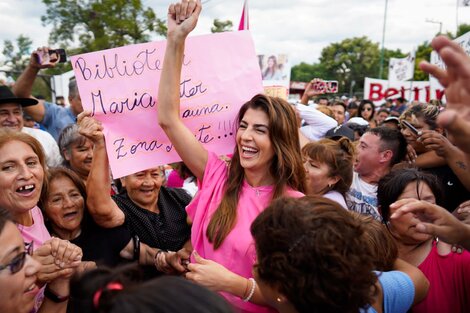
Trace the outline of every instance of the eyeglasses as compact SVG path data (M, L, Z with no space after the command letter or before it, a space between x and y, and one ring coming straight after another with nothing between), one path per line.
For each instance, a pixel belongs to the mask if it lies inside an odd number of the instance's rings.
M372 111L372 108L366 107L368 108L362 108L363 111Z
M24 266L26 258L26 255L32 255L33 249L33 242L29 242L31 243L25 243L25 251L24 251L19 254L8 264L4 265L0 265L0 271L5 270L3 269L9 268L10 272L12 275L20 271Z

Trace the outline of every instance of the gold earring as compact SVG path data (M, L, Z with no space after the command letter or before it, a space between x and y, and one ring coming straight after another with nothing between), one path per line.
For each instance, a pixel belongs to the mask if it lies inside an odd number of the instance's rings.
M280 297L277 297L276 301L280 303L282 300Z

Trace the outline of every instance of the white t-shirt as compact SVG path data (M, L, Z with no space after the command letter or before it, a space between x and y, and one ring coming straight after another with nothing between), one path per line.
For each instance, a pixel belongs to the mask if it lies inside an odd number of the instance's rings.
M309 125L303 126L300 129L302 134L312 141L317 141L323 138L328 130L332 129L338 125L336 120L321 112L315 108L311 106L307 106L302 104L295 104L301 118Z
M377 184L369 184L362 180L356 172L354 172L352 184L349 190L346 195L346 201L348 209L365 215L369 215L373 216L376 220L382 221L381 215L378 211L377 206Z
M23 127L21 131L33 137L40 142L43 148L46 158L46 162L49 167L53 167L60 166L62 162L62 157L61 157L57 143L50 133L42 130L27 127Z
M342 194L336 191L332 190L323 195L323 197L327 198L338 203L339 204L345 209L347 209L348 208L346 204L345 199Z

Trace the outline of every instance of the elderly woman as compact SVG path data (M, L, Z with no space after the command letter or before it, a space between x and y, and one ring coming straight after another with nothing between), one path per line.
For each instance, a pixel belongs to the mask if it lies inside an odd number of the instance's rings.
M91 168L93 153L93 143L88 139L79 133L77 124L70 124L63 129L60 134L58 139L59 149L63 159L63 165L78 174L85 184Z
M304 165L306 172L306 194L312 196L316 195L328 198L336 202L346 209L345 194L349 189L352 182L353 172L353 167L354 147L350 140L344 137L336 141L328 139L323 139L317 142L310 142L302 148L302 154L304 158Z
M181 189L174 189L163 186L165 175L163 167L150 168L121 178L121 182L124 189L122 193L111 196L109 192L110 180L109 166L102 127L95 119L86 116L89 114L85 112L79 116L80 132L93 143L94 147L92 165L87 182L87 206L95 222L100 226L106 228L113 228L124 225L131 231L131 235L136 239L134 256L140 255L137 241L144 243L148 246L166 251L173 251L181 249L188 239L190 234L190 228L187 221L186 207L191 200L191 196L185 191ZM157 250L149 250L152 261Z
M9 211L25 242L33 244L35 257L43 265L37 277L42 283L60 281L68 294L68 283L65 278L71 274L75 268L79 266L82 254L81 249L67 241L52 239L44 224L43 214L37 205L45 179L45 157L39 142L31 136L20 132L0 131L0 207ZM46 287L45 296L55 300L64 298Z
M437 179L433 176L414 169L403 169L391 173L380 180L378 187L378 201L384 221L387 225L398 246L399 252L399 257L421 269L431 283L428 295L422 302L414 306L413 312L467 312L470 305L470 252L466 251L460 254L452 251L451 246L429 235L417 231L416 227L421 221L412 213L404 214L398 218L389 219L397 208L391 204L399 200L407 199L411 202L421 200L440 205L442 201L442 193Z
M48 183L44 189L39 203L44 212L47 219L46 225L51 234L62 239L66 239L82 248L84 261L94 261L98 264L104 264L113 267L129 258L145 263L153 264L153 259L147 256L152 253L146 245L142 244L134 250L134 245L139 244L136 238L134 241L129 230L124 224L113 228L103 228L96 224L90 215L86 206L87 197L84 184L75 172L65 168L53 168L48 171ZM133 255L134 251L141 252L137 255Z
M255 277L266 300L281 313L294 312L384 312L407 312L413 303L419 302L426 294L428 285L424 276L418 269L400 260L395 262L396 271L386 272L374 272L374 263L361 221L351 218L350 213L331 200L319 197L306 197L299 199L280 199L274 202L256 218L251 227L251 232L254 238L258 262L254 269Z

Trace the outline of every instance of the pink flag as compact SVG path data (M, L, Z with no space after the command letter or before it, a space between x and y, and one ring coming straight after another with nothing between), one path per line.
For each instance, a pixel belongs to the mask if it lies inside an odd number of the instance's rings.
M249 30L249 21L248 4L248 0L245 0L241 17L238 30Z

